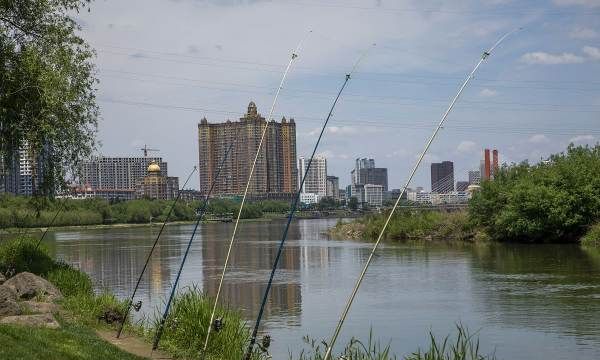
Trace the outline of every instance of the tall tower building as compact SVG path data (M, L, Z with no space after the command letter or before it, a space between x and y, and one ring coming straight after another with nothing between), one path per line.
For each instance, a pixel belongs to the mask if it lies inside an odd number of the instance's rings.
M437 193L445 193L449 192L454 191L454 173L453 162L449 161L444 161L440 163L431 163L431 186L432 192Z
M259 148L262 132L268 126L264 141L261 147L249 188L249 192L253 194L282 193L294 193L297 188L296 153L296 138L295 123L293 119L287 120L283 118L280 124L273 120L268 121L258 113L255 103L250 101L246 115L235 122L229 121L222 123L209 123L206 118L202 119L198 125L200 193L205 194L210 188L213 181L215 182L214 194L232 195L244 192L255 156ZM218 178L216 176L218 169L224 158L228 149L233 143L233 148L223 164L223 167Z
M302 189L302 193L308 193L317 194L319 198L327 196L327 161L325 157L321 156L314 156L307 173L308 163L309 159L306 159L302 156L298 158L298 184L300 184L303 176L307 175Z

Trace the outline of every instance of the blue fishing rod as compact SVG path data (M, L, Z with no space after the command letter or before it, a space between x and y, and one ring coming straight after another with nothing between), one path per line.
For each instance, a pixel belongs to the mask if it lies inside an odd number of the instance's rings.
M173 202L165 219L147 256L146 260L133 291L127 304L127 308L123 317L116 337L119 338L122 332L127 318L131 310L132 305L138 312L141 306L141 301L134 305L133 302L143 276L146 270L150 260L157 245L161 235L179 199L184 188L185 188L191 177L197 169L195 165L183 185L181 190L179 190L176 198Z
M337 94L334 100L327 116L324 122L317 140L315 144L305 172L294 198L291 209L288 216L286 224L271 271L267 286L264 292L260 308L253 330L248 347L244 356L244 360L250 360L252 355L253 350L264 311L275 274L277 270L279 261L287 238L288 232L299 202L301 192L317 150L326 128L341 95L356 68L361 60L366 56L366 51L359 58L350 72L345 77L344 81ZM270 346L270 337L265 337L261 346L265 350Z
M241 132L241 128L238 128L233 142L229 146L218 168L209 190L206 194L201 207L191 236L189 240L183 257L168 299L157 330L155 336L152 349L153 351L157 349L163 332L165 323L180 279L181 274L189 253L193 240L203 216L207 208L209 200L213 190L215 187L221 171L231 151L238 140L239 133Z

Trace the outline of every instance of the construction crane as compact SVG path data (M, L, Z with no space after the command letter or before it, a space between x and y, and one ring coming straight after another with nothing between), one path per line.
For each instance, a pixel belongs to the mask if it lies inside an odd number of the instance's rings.
M139 149L143 152L145 158L146 157L148 156L148 152L158 152L159 150L160 149L156 149L148 148L146 144L145 144L143 148Z

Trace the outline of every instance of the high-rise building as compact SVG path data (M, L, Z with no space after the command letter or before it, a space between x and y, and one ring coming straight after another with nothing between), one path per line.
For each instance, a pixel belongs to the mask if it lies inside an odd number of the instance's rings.
M327 191L326 196L332 198L336 200L342 200L340 199L339 178L336 176L327 176Z
M167 178L167 163L163 161L161 157L96 157L83 163L80 183L84 186L96 190L135 190L137 182L147 175L147 170L150 164L154 163L158 165L160 169L160 175Z
M479 185L481 182L481 171L479 170L471 170L473 171L468 171L468 180L470 185Z
M298 184L302 182L302 177L306 176L301 193L310 193L317 194L319 198L327 196L327 161L325 157L321 156L315 156L312 160L310 167L307 172L309 158L305 159L302 155L298 159Z
M371 206L377 207L381 207L383 202L383 185L365 184L364 187L364 202Z
M387 168L376 168L374 159L362 158L364 159L356 159L355 168L351 172L352 184L366 184L381 185L384 192L388 191L388 181Z
M431 163L431 186L432 192L437 193L445 193L449 192L454 191L454 173L453 162L449 161L444 161L440 163Z
M2 188L2 192L9 192L17 195L30 196L35 194L40 191L44 180L44 157L49 155L50 150L48 146L43 146L41 150L37 151L32 148L26 141L19 148L18 152L13 158L11 164L4 164L4 161L0 166L0 179L3 183Z
M202 119L198 125L200 193L205 194L209 190L213 181L216 183L213 191L214 195L230 195L243 193L247 183L251 167L258 150L264 128L268 126L263 143L261 147L249 188L250 194L285 193L293 193L297 190L296 147L296 129L294 119L287 121L284 116L280 124L273 120L268 121L259 114L254 103L250 102L245 116L234 122L229 120L224 123L209 123L206 118ZM217 179L216 174L220 165L223 161L228 149L233 143L233 148L223 165L220 174Z

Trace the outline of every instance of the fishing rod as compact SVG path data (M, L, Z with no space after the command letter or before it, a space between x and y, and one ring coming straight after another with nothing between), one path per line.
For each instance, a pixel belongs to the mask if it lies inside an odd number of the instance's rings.
M38 249L40 245L43 241L47 234L49 230L54 224L59 215L64 209L66 203L66 199L61 205L59 201L59 207L48 226L46 228L42 234L42 235L36 244L35 249L36 250Z
M261 306L256 320L247 350L244 357L245 360L250 360L264 311L272 284L285 243L289 229L298 205L302 188L308 175L311 165L323 135L330 119L341 95L351 77L361 60L365 57L367 52L365 51L356 62L350 72L346 74L343 82L332 104L328 114L322 126L321 130L314 147L306 169L300 183L297 191L289 214L272 268L268 282L262 298Z
M245 189L237 216L233 231L226 256L222 273L219 282L211 314L210 321L207 328L207 333L203 349L203 354L205 354L207 349L217 306L222 287L223 282L227 269L232 249L235 239L240 219L250 185L253 174L268 127L280 93L293 63L297 58L303 42L312 31L309 31L305 37L299 43L296 48L292 53L286 68L283 74L279 85L276 91L275 96L268 115L265 126L262 132L258 147L250 171Z
M141 301L134 305L133 302L141 281L144 274L155 249L157 245L161 235L180 197L183 190L186 186L190 179L197 169L195 165L183 185L181 190L179 190L176 198L173 202L165 219L147 256L145 263L139 276L133 291L127 304L127 308L123 317L116 337L119 338L122 332L127 318L131 310L132 305L136 310L139 310L141 306Z
M332 337L327 347L324 360L330 360L332 356L332 351L348 313L357 293L381 240L394 213L398 206L403 195L410 184L423 159L444 123L448 115L464 90L480 66L491 54L496 47L507 37L520 29L515 29L505 34L488 50L483 52L480 59L464 81L445 112L430 138L428 140L423 151L417 161L409 176L407 181L403 188L387 218L382 228L358 279L341 315Z
M221 171L232 149L237 143L240 132L242 131L240 126L236 131L234 139L227 149L218 167L210 187L205 196L201 207L193 230L182 259L173 285L158 327L153 343L152 351L156 350L163 332L165 323L171 306L172 301L175 295L178 284L196 232L207 208L209 200L213 190L215 187Z

